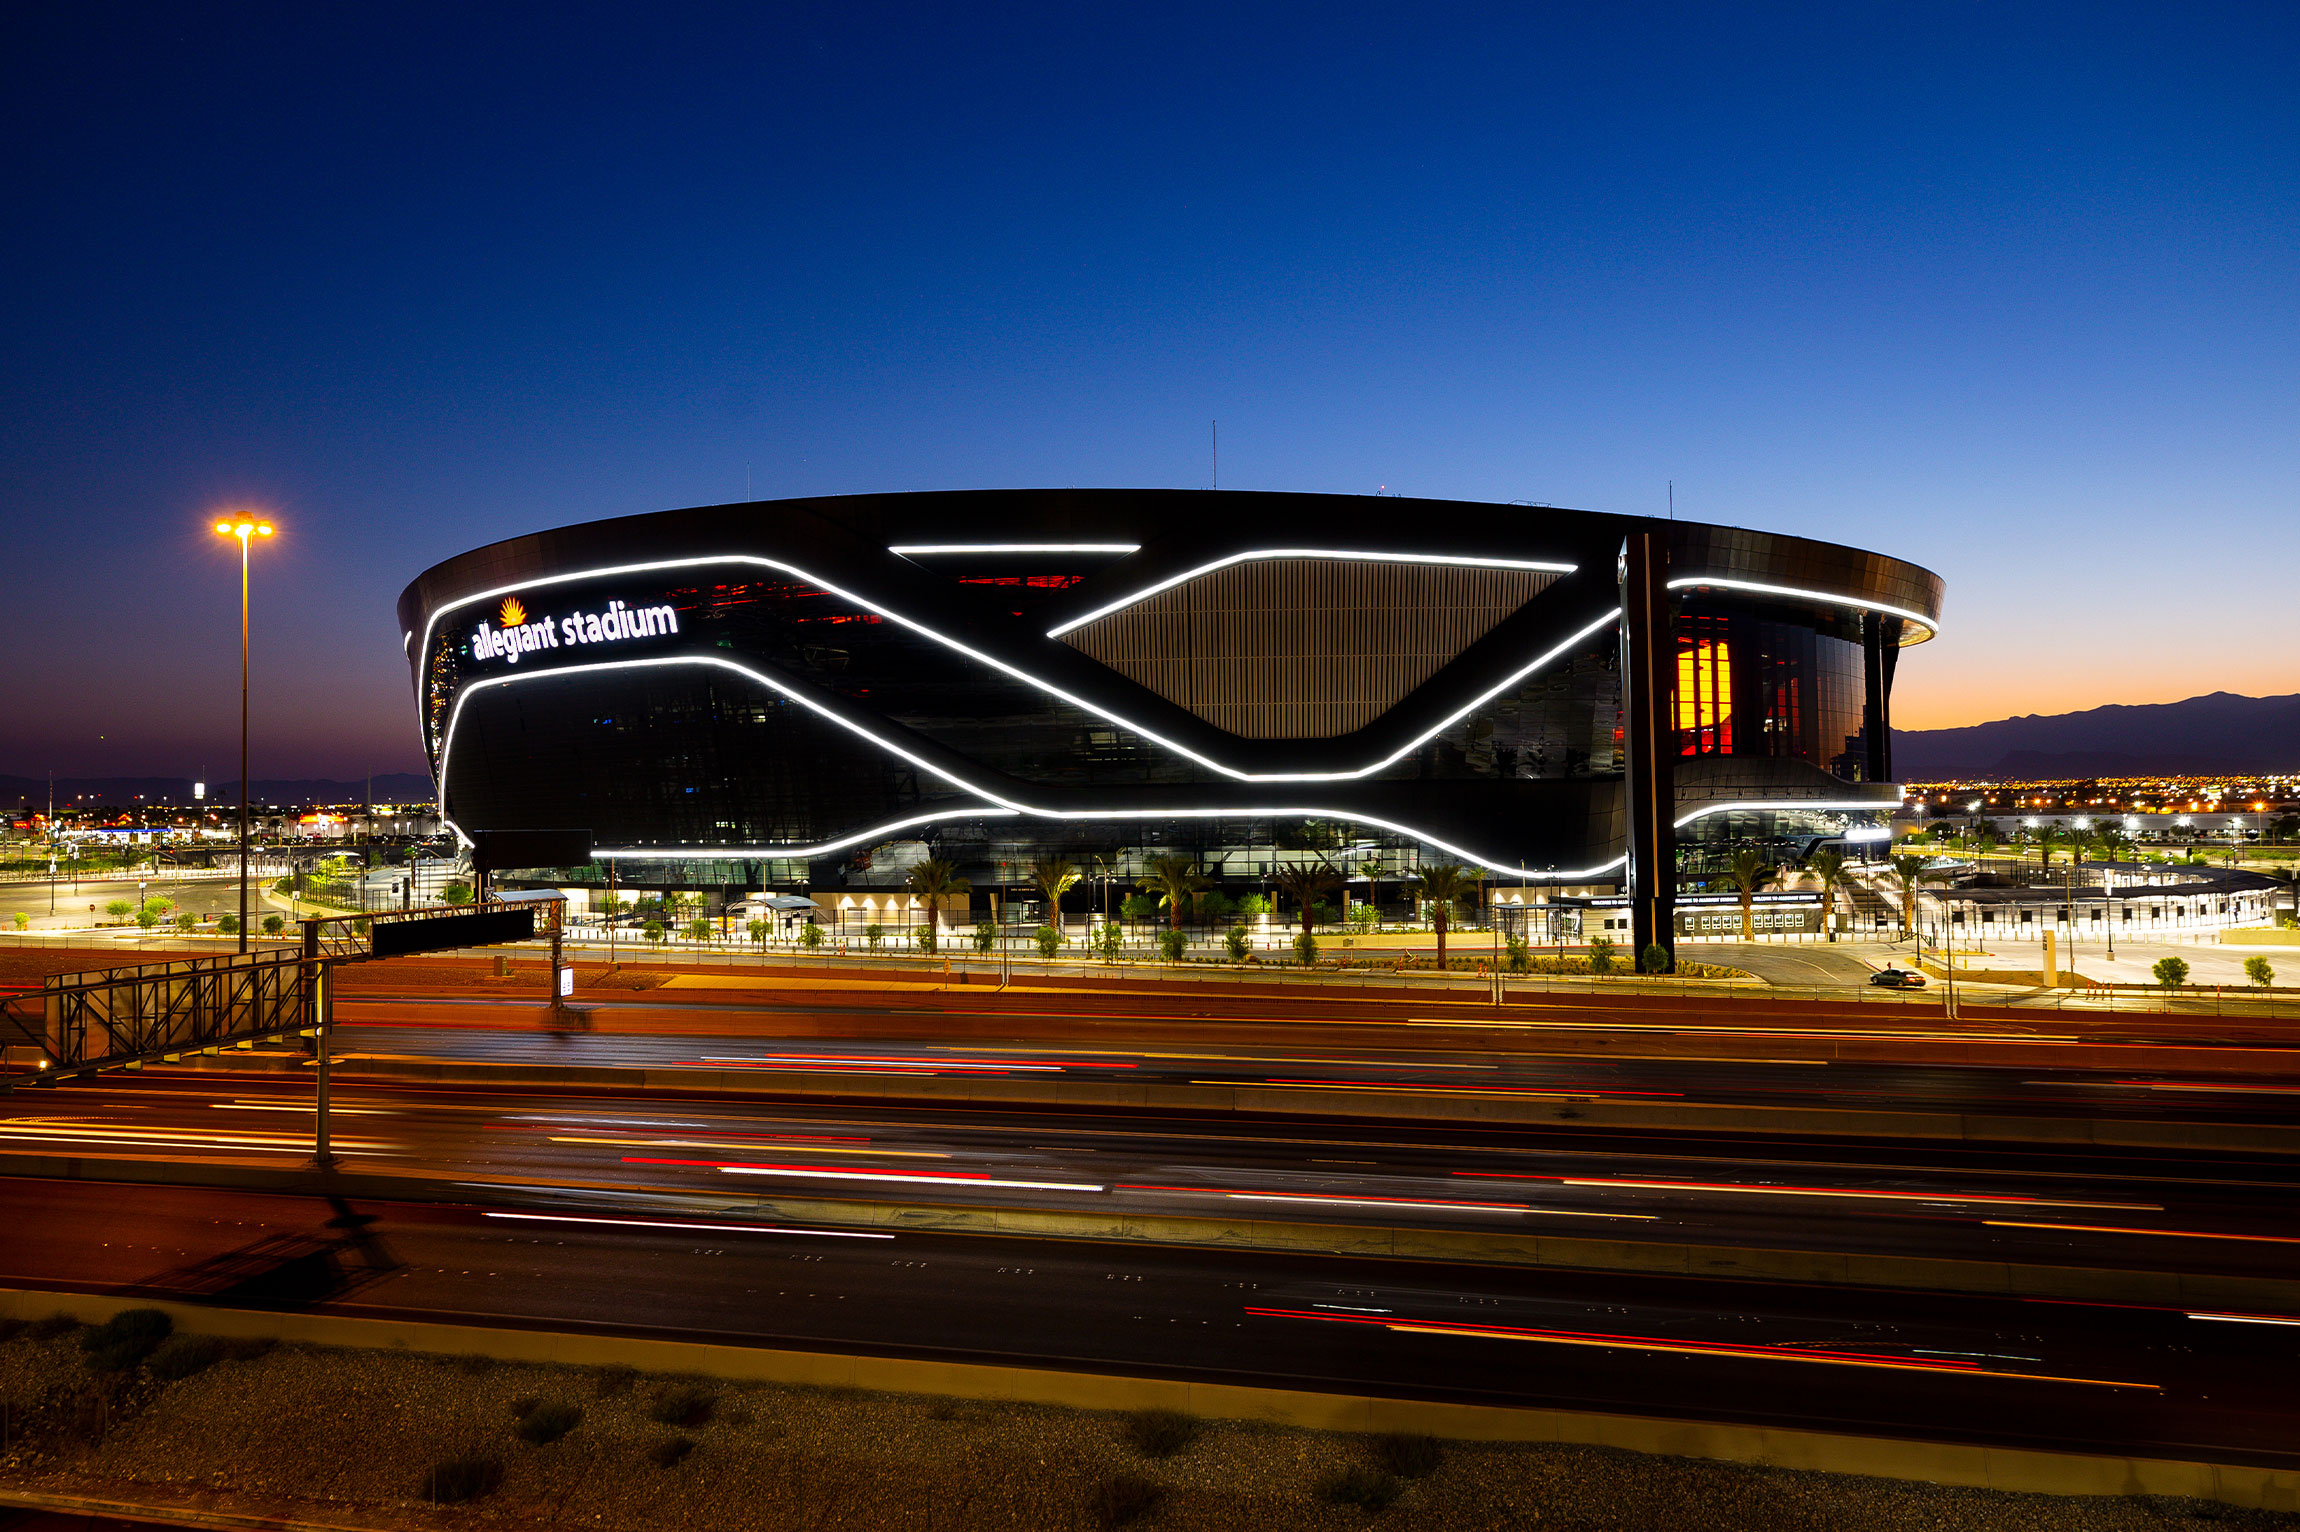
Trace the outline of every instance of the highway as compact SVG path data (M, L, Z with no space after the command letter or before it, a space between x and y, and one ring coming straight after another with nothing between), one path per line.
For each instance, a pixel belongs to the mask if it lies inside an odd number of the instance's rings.
M770 1215L799 1203L864 1203L1397 1227L1417 1230L1831 1251L2273 1277L2292 1274L2300 1166L2273 1158L1716 1136L1551 1126L1505 1128L1051 1109L894 1106L865 1099L793 1102L745 1096L449 1086L348 1076L335 1092L334 1144L347 1169L418 1177L530 1203L592 1206L638 1192L692 1198L697 1207ZM311 1096L307 1079L151 1071L11 1097L0 1125L0 1155L181 1160L194 1180L198 1164L289 1167L310 1152Z
M211 1191L0 1180L0 1219L39 1238L11 1240L0 1260L0 1283L329 1311L998 1362L1460 1400L1580 1407L1958 1440L2298 1465L2289 1379L2300 1329L2171 1311L1717 1281L1427 1266L1362 1259L907 1233L871 1237L702 1217L685 1205L559 1211L376 1203L340 1210L319 1199ZM374 1220L357 1230L339 1226L346 1210Z

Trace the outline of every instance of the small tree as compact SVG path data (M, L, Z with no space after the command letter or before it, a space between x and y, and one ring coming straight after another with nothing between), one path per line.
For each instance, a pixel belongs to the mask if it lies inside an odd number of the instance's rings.
M30 916L24 912L18 911L13 914L13 925L16 930L21 931L28 929L30 922Z
M1659 943L1649 943L1640 956L1640 970L1648 974L1666 974L1671 971L1672 963L1668 952Z
M799 933L799 945L806 950L812 951L820 948L825 940L823 930L820 924L810 919L803 924Z
M1504 933L1504 963L1510 972L1522 974L1529 971L1531 967L1530 943L1522 932L1513 930Z
M1061 942L1061 934L1054 924L1042 924L1034 933L1035 943L1042 957L1051 960L1057 955Z
M976 952L987 954L995 949L999 937L995 919L985 919L976 923L974 927L974 944Z
M1117 923L1106 920L1096 931L1094 940L1105 961L1114 963L1120 959L1123 940L1123 928Z
M218 917L217 924L218 931L226 935L236 935L240 929L240 922L237 914L226 914Z
M769 932L769 924L765 919L754 918L747 923L747 933L754 944L763 950L766 945Z
M1612 973L1615 960L1616 943L1613 939L1602 936L1593 936L1589 943L1589 969L1593 975L1603 975Z
M175 923L179 930L188 932L196 928L199 918L190 911L182 911L176 916Z
M1248 929L1243 923L1232 925L1225 934L1224 940L1228 956L1232 962L1244 962L1249 954L1249 936Z
M2153 974L2157 983L2167 990L2177 989L2187 981L2190 970L2185 960L2171 956L2159 959L2153 966Z
M1159 907L1157 899L1150 895L1137 893L1125 897L1120 904L1120 917L1125 921L1138 924L1146 923L1155 918Z
M666 927L660 919L651 917L642 925L641 932L644 939L651 943L659 944L665 939Z
M262 921L262 929L265 935L279 936L284 928L284 917L276 913L265 915Z
M156 926L159 922L160 916L147 906L136 911L135 921L138 926L148 930Z
M1294 939L1293 946L1297 961L1305 966L1315 965L1318 953L1318 944L1312 932L1306 929Z
M931 922L928 926L918 929L915 934L915 941L920 951L931 956L937 952L939 944L938 929Z
M2244 961L2243 970L2249 982L2258 987L2266 988L2272 985L2274 980L2274 970L2268 959L2263 956L2251 956Z
M1170 963L1179 963L1185 955L1188 945L1188 936L1177 927L1170 927L1158 935L1158 946L1162 956Z
M1369 934L1373 929L1377 919L1375 906L1367 903L1352 903L1347 906L1346 923L1354 934Z
M1437 963L1441 970L1445 967L1447 931L1455 904L1468 892L1473 881L1467 869L1457 864L1437 864L1420 868L1418 874L1421 896L1428 907L1436 942Z
M451 905L462 905L473 902L473 889L469 883L461 881L452 881L446 885L443 894L444 901Z
M885 936L884 926L877 922L866 923L864 934L867 949L874 953L880 950Z
M125 919L136 911L137 907L133 901L122 899L116 899L106 903L104 907L106 913L116 919Z
M1235 912L1239 917L1248 918L1265 916L1271 913L1271 901L1265 896L1258 894L1243 896L1237 903Z
M715 928L709 918L697 917L690 921L686 934L691 940L701 943L708 944L712 942L715 935Z

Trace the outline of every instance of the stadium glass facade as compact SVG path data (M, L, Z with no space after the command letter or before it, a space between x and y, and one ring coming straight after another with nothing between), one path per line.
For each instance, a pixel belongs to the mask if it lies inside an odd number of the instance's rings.
M1942 593L1936 576L1879 554L1761 533L1544 508L1357 497L1138 491L1020 491L846 497L700 508L568 527L483 548L426 571L401 598L404 639L443 815L456 829L587 828L602 861L626 883L822 891L883 885L925 854L948 859L981 890L1023 884L1029 862L1052 856L1127 877L1151 856L1188 854L1219 880L1249 884L1306 855L1406 872L1422 861L1466 862L1506 889L1618 883L1631 838L1633 781L1666 782L1673 861L1697 868L1731 840L1811 844L1881 820L1899 800L1889 764L1889 691L1899 649L1934 632ZM1667 683L1649 731L1630 728L1622 677L1644 654ZM1645 547L1659 620L1630 622L1625 548ZM1669 758L1643 777L1628 768L1634 749Z

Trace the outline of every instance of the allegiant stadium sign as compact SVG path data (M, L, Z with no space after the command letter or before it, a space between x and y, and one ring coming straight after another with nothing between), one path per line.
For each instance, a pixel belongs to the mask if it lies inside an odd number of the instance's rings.
M558 618L530 619L518 597L505 598L498 611L499 628L483 620L470 635L473 659L503 658L515 665L524 653L674 634L680 630L675 610L668 604L636 609L614 600L601 612L573 612Z

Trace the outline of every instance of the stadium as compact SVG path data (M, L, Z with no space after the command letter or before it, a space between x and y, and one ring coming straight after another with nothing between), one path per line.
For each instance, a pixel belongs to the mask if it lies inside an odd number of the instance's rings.
M1432 861L1472 867L1501 901L1625 892L1640 940L1671 940L1675 880L1749 841L1793 851L1879 834L1895 805L1888 700L1900 650L1937 631L1943 585L1930 571L1877 553L1752 530L1534 506L1329 495L1103 489L908 493L746 503L637 515L541 532L480 548L424 571L400 598L403 643L443 819L466 838L486 829L587 829L596 861L555 878L670 887L815 893L890 886L922 856L952 861L984 900L1027 885L1029 863L1051 857L1127 880L1153 857L1188 855L1220 886L1247 889L1304 857L1401 877Z

